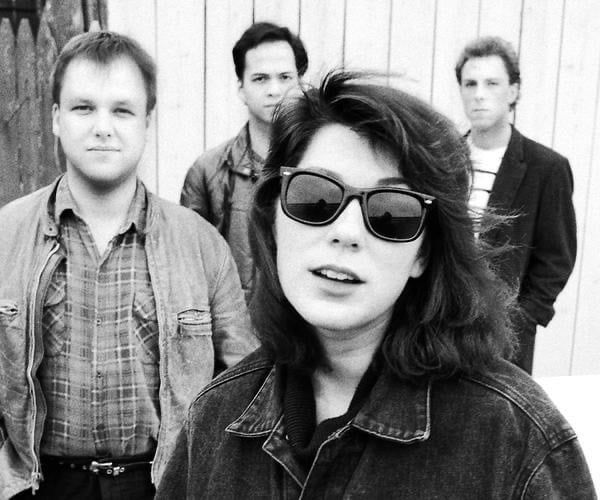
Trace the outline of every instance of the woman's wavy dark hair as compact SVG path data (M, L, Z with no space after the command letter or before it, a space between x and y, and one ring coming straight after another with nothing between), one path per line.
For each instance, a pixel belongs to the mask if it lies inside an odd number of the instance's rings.
M312 88L282 104L275 117L272 129L271 148L250 214L250 242L257 268L256 286L252 302L253 319L262 344L278 362L308 371L328 364L314 329L297 312L284 296L277 274L274 223L280 192L279 166L297 166L311 140L320 129L329 124L338 124L348 127L369 141L372 146L388 152L398 160L398 168L410 188L436 197L436 202L428 217L421 250L428 263L422 277L410 279L395 306L390 325L381 346L381 354L387 365L400 377L416 380L426 377L447 377L459 372L483 371L495 358L509 356L513 350L509 315L515 298L489 267L488 252L474 236L474 222L467 209L469 179L471 168L467 146L452 123L425 103L397 89L372 83L363 74L333 71L324 78L319 88Z

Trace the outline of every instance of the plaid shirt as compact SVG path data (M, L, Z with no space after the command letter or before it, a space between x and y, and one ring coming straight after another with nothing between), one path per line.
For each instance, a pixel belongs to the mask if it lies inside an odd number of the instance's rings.
M60 237L63 259L54 273L46 295L43 317L45 355L38 373L48 410L41 445L41 454L65 456L122 457L152 452L155 448L160 420L158 328L155 305L144 247L146 191L139 182L125 221L103 255L99 254L87 224L77 214L77 208L64 177L56 189L55 218L60 221Z

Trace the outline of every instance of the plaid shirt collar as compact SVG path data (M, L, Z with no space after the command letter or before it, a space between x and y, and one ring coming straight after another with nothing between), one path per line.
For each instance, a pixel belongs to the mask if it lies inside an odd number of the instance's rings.
M146 189L141 181L137 178L136 189L125 219L123 223L120 227L117 234L124 234L132 227L140 234L144 234L146 229L146 214L147 204ZM77 204L73 197L68 184L67 176L63 176L59 181L57 185L54 211L55 219L59 224L61 219L65 213L72 213L82 218L79 214Z

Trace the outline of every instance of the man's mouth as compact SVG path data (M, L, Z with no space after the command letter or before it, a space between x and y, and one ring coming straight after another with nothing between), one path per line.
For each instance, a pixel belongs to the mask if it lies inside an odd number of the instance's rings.
M113 147L101 146L98 146L94 147L88 148L88 151L92 151L109 152L114 152L119 151L118 148Z

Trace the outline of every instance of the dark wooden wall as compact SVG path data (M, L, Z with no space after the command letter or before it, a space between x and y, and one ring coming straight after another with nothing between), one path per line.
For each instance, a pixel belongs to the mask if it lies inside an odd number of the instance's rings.
M24 15L20 20L16 15L2 17L0 21L0 206L51 182L62 170L58 145L51 131L51 71L59 51L72 36L90 29L96 29L106 25L106 9L104 0L49 0L42 2L37 0L38 9L36 19Z

